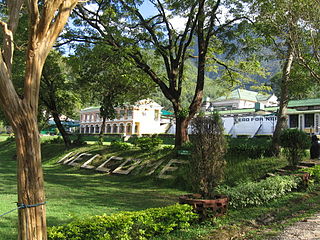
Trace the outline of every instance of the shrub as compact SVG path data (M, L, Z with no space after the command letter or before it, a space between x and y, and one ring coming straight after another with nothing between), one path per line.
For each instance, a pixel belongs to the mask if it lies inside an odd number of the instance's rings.
M62 137L54 137L56 138L51 138L44 141L43 144L63 144L64 142Z
M280 138L280 144L284 149L284 153L288 162L289 162L289 165L293 166L297 166L298 164L306 154L305 150L309 148L310 146L310 140L307 134L304 132L300 130L296 129L286 129L281 133Z
M87 145L85 144L87 143L83 140L83 136L81 134L77 134L76 137L76 138L77 139L73 140L73 144L77 146Z
M203 197L208 198L214 197L214 188L222 181L226 162L224 159L224 155L226 151L226 140L224 136L224 131L221 119L217 113L215 113L208 117L199 116L192 121L192 129L194 136L191 140L193 144L194 148L191 161L190 162L190 172L189 176L191 180L191 184L196 192L202 194Z
M127 150L131 148L131 144L125 142L119 141L112 141L110 146L112 149L119 150Z
M320 182L320 165L316 165L316 166L308 168L302 169L301 172L308 172L313 179L317 182Z
M253 159L264 157L271 157L272 155L270 148L271 144L271 140L266 138L246 138L248 139L240 138L242 139L236 138L231 138L233 139L229 139L228 150L231 154L235 155L239 155L246 156Z
M280 197L298 187L301 182L301 178L296 176L277 176L273 177L270 177L266 179L259 182L245 182L233 187L226 186L226 185L217 187L217 191L221 194L226 194L230 199L229 205L234 208L240 208L248 206L255 206L263 204L273 199Z
M160 138L154 137L140 137L142 138L137 138L134 143L134 144L142 150L147 151L153 150L154 149L163 143L163 142Z
M150 239L156 235L168 233L176 229L186 228L194 221L198 218L196 214L192 212L192 207L187 205L178 205L178 204L163 208L155 208L137 212L124 212L107 216L106 215L90 217L90 218L74 222L61 226L52 227L48 229L48 239L51 240L98 240L109 240L124 239L128 240L133 239Z

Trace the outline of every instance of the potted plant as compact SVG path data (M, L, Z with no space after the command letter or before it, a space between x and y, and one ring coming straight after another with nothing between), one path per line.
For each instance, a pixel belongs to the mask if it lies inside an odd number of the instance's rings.
M224 176L224 171L226 164L224 157L226 150L226 140L224 134L224 130L220 116L216 113L209 116L202 116L200 115L192 121L192 132L193 134L190 139L193 145L192 155L190 159L190 165L189 178L192 188L198 194L191 194L180 196L179 201L182 203L193 205L196 210L201 214L203 218L207 217L208 213L211 212L215 215L219 215L224 214L227 208L228 200L226 196L217 195L214 190L217 185L221 182Z

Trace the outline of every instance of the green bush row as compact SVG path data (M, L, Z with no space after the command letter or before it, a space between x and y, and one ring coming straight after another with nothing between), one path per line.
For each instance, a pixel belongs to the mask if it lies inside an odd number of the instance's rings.
M116 140L117 141L112 141L110 145L111 148L115 150L128 150L132 147L130 143L127 143L122 141Z
M192 212L192 207L188 205L179 205L178 204L162 208L153 208L137 212L125 212L109 215L96 216L70 223L65 225L52 227L48 229L48 240L115 240L119 239L123 240L138 239L150 239L156 235L168 233L176 229L186 228L194 221L198 218L197 214Z
M154 137L140 137L135 140L133 144L134 144L142 150L147 151L153 150L154 149L164 142L160 138Z
M320 165L316 165L316 166L308 168L302 169L301 172L308 172L310 174L311 178L315 179L313 180L319 183L320 181Z
M234 187L225 186L220 186L216 189L218 193L226 195L230 198L229 206L233 208L240 208L248 206L255 206L263 204L273 199L278 198L293 190L297 188L301 182L301 178L296 176L274 176L258 182L247 182L239 184Z
M269 157L273 156L271 150L270 152L271 140L267 138L246 138L248 139L242 138L232 138L228 140L228 152L232 154L246 156L253 159L258 158L265 157Z

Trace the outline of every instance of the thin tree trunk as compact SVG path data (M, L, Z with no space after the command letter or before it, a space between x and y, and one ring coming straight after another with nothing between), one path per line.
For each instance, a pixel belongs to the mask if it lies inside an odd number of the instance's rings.
M71 145L71 141L69 136L61 122L59 116L56 111L52 111L52 115L55 123L64 141L66 147L70 147Z
M44 204L45 198L43 180L43 173L41 163L41 156L39 135L36 118L31 118L17 116L16 122L17 124L14 128L17 150L18 170L17 168L18 190L18 203L21 207L22 204L27 205L40 205L38 206L30 207L19 209L19 229L18 240L26 239L31 240L47 240L46 229L46 212Z
M103 136L105 128L106 117L104 115L103 118L102 123L99 135L99 140L102 146L103 142Z
M280 137L281 131L287 127L287 107L289 99L288 84L289 86L290 75L294 58L294 52L290 44L286 44L288 45L288 49L286 61L284 64L283 69L283 73L281 81L281 91L280 96L279 109L277 115L277 122L273 136L271 150L275 156L279 156L280 152Z

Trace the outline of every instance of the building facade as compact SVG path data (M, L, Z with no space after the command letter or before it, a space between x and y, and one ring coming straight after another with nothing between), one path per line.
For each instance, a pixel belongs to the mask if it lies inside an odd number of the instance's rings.
M235 109L246 109L255 108L255 106L258 102L262 106L269 107L273 107L278 105L277 97L273 94L260 94L260 93L243 89L236 89L229 94L218 98L212 101L207 97L202 106L202 111L211 111L215 110L220 111Z
M137 102L133 105L121 107L116 108L116 119L107 119L105 123L105 128L101 131L106 134L116 134L131 135L152 134L161 133L162 129L160 125L161 121L161 113L162 107L155 102L149 99L145 99ZM87 134L99 134L101 130L102 124L102 118L100 115L100 107L90 107L80 111L80 133Z

